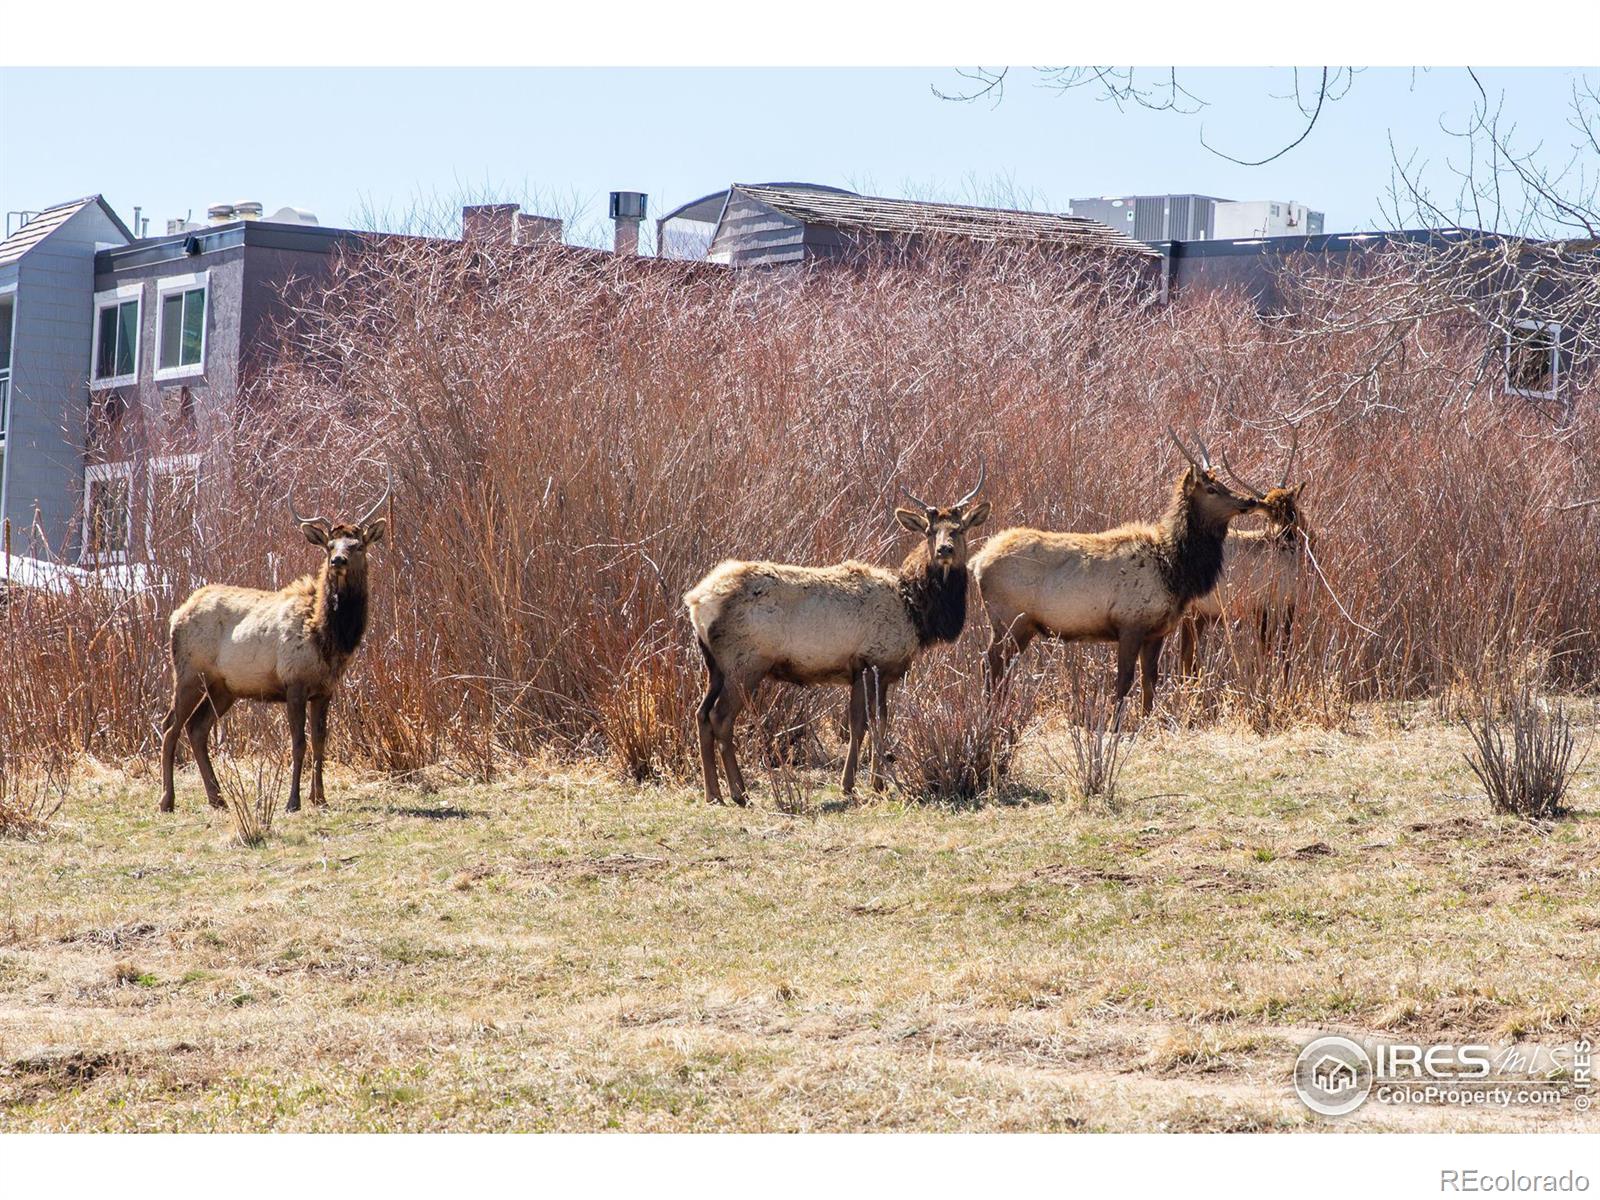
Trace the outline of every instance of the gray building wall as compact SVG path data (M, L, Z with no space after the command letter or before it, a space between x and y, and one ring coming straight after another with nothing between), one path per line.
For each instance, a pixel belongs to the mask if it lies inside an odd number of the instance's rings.
M7 432L4 477L0 484L0 516L10 520L14 554L59 553L68 541L81 498L83 433L92 340L95 245L124 242L124 236L97 203L89 203L11 266L17 286L12 368L10 424Z

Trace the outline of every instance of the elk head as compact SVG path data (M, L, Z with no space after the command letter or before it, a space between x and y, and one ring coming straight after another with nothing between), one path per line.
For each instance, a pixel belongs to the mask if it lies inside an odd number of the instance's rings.
M1208 450L1203 442L1198 442L1198 460L1168 425L1167 433L1189 464L1182 484L1193 513L1198 517L1201 524L1213 527L1226 525L1233 517L1260 510L1261 502L1255 497L1236 492L1221 481L1211 463Z
M386 531L386 519L376 516L387 500L392 489L392 480L387 480L384 493L354 523L334 522L322 516L304 517L296 511L292 501L292 488L287 503L291 517L297 522L308 541L324 549L329 570L336 582L340 582L348 574L360 575L365 569L367 548L382 540Z
M1232 466L1224 451L1221 462L1229 475L1258 501L1260 511L1267 520L1269 530L1274 537L1282 536L1301 527L1298 502L1306 482L1291 486L1288 482L1298 448L1298 429L1292 429L1290 450L1279 484L1263 491L1244 479Z
M896 519L908 530L926 536L929 563L942 567L946 577L952 569L965 568L968 554L966 540L967 530L983 523L989 514L991 506L987 500L975 501L986 479L986 468L980 459L980 474L977 484L959 500L946 508L925 503L902 487L902 491L915 507L900 507L895 510Z

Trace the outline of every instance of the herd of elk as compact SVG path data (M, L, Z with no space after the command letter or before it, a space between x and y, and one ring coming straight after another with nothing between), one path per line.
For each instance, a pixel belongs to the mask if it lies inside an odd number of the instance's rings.
M391 492L387 486L381 498L353 523L334 523L320 516L302 517L288 504L290 514L308 540L326 553L320 570L276 591L213 584L196 590L172 615L169 623L174 682L173 702L163 721L161 812L174 811L174 762L180 730L186 730L208 800L214 808L224 804L206 745L211 729L239 699L285 704L291 737L292 761L288 811L298 811L308 709L313 766L311 803L324 804L323 773L330 699L366 631L369 603L366 554L385 535L386 521L377 515Z
M805 686L830 683L849 685L849 744L842 776L842 792L852 795L870 702L878 731L886 725L888 692L930 643L955 641L963 630L967 601L967 532L987 519L990 503L976 499L986 477L981 465L978 484L948 508L928 504L905 492L915 507L895 509L897 522L923 539L896 571L851 560L824 568L759 561L727 561L720 564L683 597L706 664L709 683L696 717L707 801L721 802L715 755L719 747L733 801L746 804L746 787L735 756L734 721L757 684L768 677ZM876 730L870 782L875 789L884 785Z
M1295 430L1280 483L1264 492L1237 474L1224 451L1221 462L1230 476L1257 500L1266 526L1255 530L1229 529L1225 545L1228 568L1225 579L1209 592L1191 602L1180 632L1180 669L1187 678L1196 674L1201 641L1209 628L1223 620L1254 624L1260 649L1265 654L1277 638L1287 638L1292 627L1307 555L1314 539L1304 520L1298 503L1305 484L1288 485L1299 440Z
M1040 635L1071 641L1109 641L1117 643L1116 701L1120 704L1131 689L1136 664L1142 663L1144 711L1153 706L1162 641L1178 626L1191 602L1213 591L1222 570L1228 525L1234 518L1260 510L1260 500L1234 491L1217 477L1203 442L1197 460L1169 427L1168 433L1189 464L1175 484L1166 513L1154 524L1136 522L1098 533L1049 532L1026 528L1005 529L991 537L973 558L971 568L993 632L986 662L991 687L1003 677L1012 660Z
M1167 433L1187 462L1161 518L1092 533L1010 528L993 535L968 561L967 535L989 517L981 462L977 484L949 507L927 504L904 490L913 506L895 509L896 521L921 539L896 570L852 560L822 568L765 561L723 561L686 593L683 600L705 662L708 684L696 717L706 800L720 803L718 754L735 803L747 804L747 788L735 754L734 723L756 687L766 678L799 685L838 684L849 687L849 738L841 784L852 795L869 716L875 721L871 785L885 786L878 740L888 720L888 694L928 646L958 640L965 624L969 570L992 628L985 669L992 690L1035 637L1117 643L1116 704L1124 702L1142 663L1144 711L1153 707L1162 641L1182 627L1182 670L1192 673L1203 629L1224 618L1259 620L1262 640L1291 621L1301 562L1311 541L1297 505L1303 485L1289 487L1294 445L1281 484L1263 493L1222 463L1243 492L1220 481L1203 441L1194 454L1169 426ZM313 767L310 802L321 805L329 703L365 632L369 601L366 554L385 534L384 495L353 523L289 512L309 541L326 552L321 569L276 592L211 584L194 592L169 619L175 694L163 725L161 811L174 810L173 762L180 732L186 730L209 803L224 805L206 746L211 730L238 699L285 703L293 748L288 811L298 811L308 710ZM1230 530L1231 522L1250 513L1266 517L1261 531ZM1225 556L1241 560L1220 587Z

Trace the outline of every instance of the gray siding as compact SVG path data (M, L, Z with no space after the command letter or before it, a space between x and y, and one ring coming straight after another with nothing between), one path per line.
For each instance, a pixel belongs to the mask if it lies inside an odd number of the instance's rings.
M89 203L15 263L17 289L10 426L7 435L0 515L11 521L13 552L43 554L47 549L60 554L68 542L80 502L82 482L82 444L92 337L95 244L124 243L123 235L97 203Z
M805 255L806 227L799 221L774 210L735 188L731 193L722 223L708 253L708 258L737 267L771 265L801 261Z

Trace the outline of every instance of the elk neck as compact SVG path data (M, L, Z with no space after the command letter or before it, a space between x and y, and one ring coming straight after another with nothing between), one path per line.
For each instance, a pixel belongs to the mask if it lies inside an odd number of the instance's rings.
M933 562L925 545L919 545L904 561L899 571L900 593L918 636L919 645L924 646L936 641L952 642L958 639L964 626L967 603L968 572L965 566L951 568L947 571Z
M365 566L346 569L342 578L336 581L331 565L325 562L317 577L311 626L318 647L330 662L340 664L356 651L364 634L368 617L368 587Z
M1173 498L1160 524L1159 558L1164 579L1169 589L1180 604L1207 594L1216 586L1224 562L1224 542L1227 532L1227 522L1213 523L1205 520L1193 504L1181 478L1174 490Z

